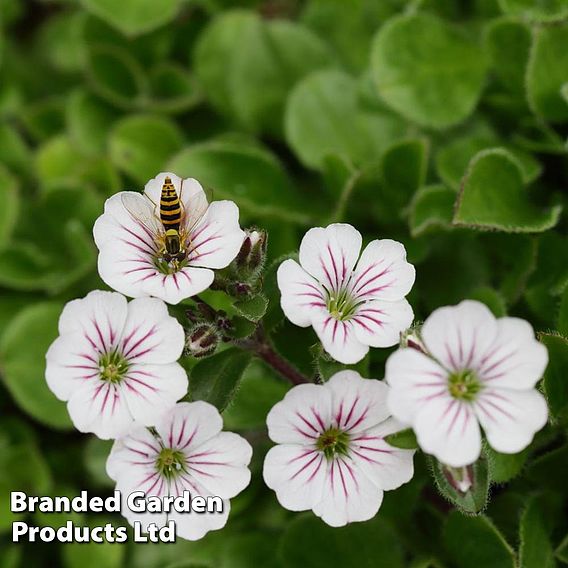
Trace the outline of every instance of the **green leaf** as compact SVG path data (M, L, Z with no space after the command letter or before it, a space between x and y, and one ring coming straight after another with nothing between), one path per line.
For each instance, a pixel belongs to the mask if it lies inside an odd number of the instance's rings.
M538 27L533 32L533 44L527 70L526 82L529 105L535 114L551 122L566 122L568 118L568 104L562 96L561 90L563 85L568 79L568 51L565 47L568 43L568 24L556 26Z
M163 117L151 115L131 115L115 123L109 138L109 150L113 162L121 169L142 185L161 171L164 171L167 161L183 147L183 134L175 123Z
M148 90L147 79L141 66L135 58L127 51L120 48L108 45L94 45L89 51L87 58L87 71L94 90L113 105L127 109L143 106L147 102Z
M182 112L194 107L201 101L201 93L193 76L189 75L184 68L172 63L163 63L152 68L149 77L151 93L151 100L148 104L152 110L165 112L176 113Z
M8 171L0 164L0 203L2 204L0 208L0 248L4 247L8 242L16 225L17 220L20 207L20 196L18 190L16 179L10 175Z
M559 545L556 550L555 554L558 559L563 563L568 564L568 533Z
M549 362L544 375L543 382L543 386L546 396L550 413L555 420L564 420L568 419L568 339L561 336L543 333L539 335L540 341L547 347L549 358Z
M212 101L219 109L235 117L240 124L253 131L266 131L278 135L282 129L282 118L287 94L297 81L309 72L330 65L331 59L327 47L319 38L307 29L294 22L282 20L267 22L254 13L239 10L227 12L216 18L201 36L195 52L195 69L198 77ZM220 94L221 89L227 94Z
M371 54L373 75L380 95L392 108L407 118L423 126L437 128L446 128L461 122L471 114L477 104L485 78L486 60L485 53L460 30L434 16L425 14L409 14L392 18L381 27L374 41Z
M444 533L446 547L457 568L507 568L516 568L515 553L501 534L488 518L483 516L475 517L464 516L458 512L452 512L448 518Z
M477 300L485 304L492 312L498 318L506 316L506 305L505 300L499 291L489 287L478 287L469 295L469 299Z
M487 446L485 451L489 464L490 477L492 482L497 483L506 483L519 475L523 469L529 454L529 448L515 454L502 454Z
M285 129L287 141L302 162L308 167L315 169L324 169L326 157L332 154L351 160L355 165L360 166L377 160L390 143L403 135L405 128L404 124L387 110L368 109L363 106L359 98L358 85L351 77L340 71L329 70L317 72L307 77L297 85L290 95L286 109Z
M0 123L0 154L2 163L14 171L23 174L29 167L29 163L31 159L31 153L29 148L19 131L13 126L7 123Z
M237 301L234 305L235 309L244 317L251 321L256 322L262 318L265 314L268 306L268 299L262 293L247 299Z
M390 445L397 448L408 449L418 449L418 445L415 432L410 428L389 435L385 437L385 441Z
M556 328L559 333L568 338L568 285L564 290L562 294L560 306L558 312L556 323Z
M486 507L488 501L490 481L487 460L483 458L478 459L474 464L459 468L452 468L441 463L434 458L430 458L430 467L436 486L443 497L449 501L462 512L468 514L478 514Z
M60 135L49 140L42 145L38 150L35 156L35 168L37 177L43 186L47 187L76 181L84 167L84 157L66 135Z
M193 400L203 400L216 406L221 412L230 404L238 389L242 376L252 357L251 353L235 348L230 348L203 360L196 364L191 371L189 379L189 397Z
M84 462L85 468L92 482L98 486L105 487L114 487L115 483L106 473L106 462L111 450L113 444L113 440L102 440L93 435L89 438L84 446Z
M454 205L456 198L456 193L444 185L440 184L422 187L415 195L410 207L410 214L409 223L412 237L419 237L429 232L441 229L445 230L451 228Z
M187 147L170 160L167 169L185 177L194 177L213 192L213 199L232 199L246 212L252 215L262 217L272 217L289 222L304 224L310 223L309 209L301 195L294 189L281 164L269 151L245 139L217 139Z
M521 517L519 531L519 539L520 543L519 556L519 568L555 568L556 564L548 527L551 523L544 518L546 514L541 506L540 499L536 496L531 496Z
M544 211L530 203L523 184L522 172L516 159L504 149L493 149L480 152L472 160L463 181L462 187L455 211L453 223L458 225L487 230L495 229L507 232L542 232L554 226L558 221L562 206L555 206Z
M126 547L120 543L113 543L104 541L100 543L94 542L88 542L84 543L76 542L67 543L62 548L63 562L64 568L96 568L103 566L110 568L122 568L126 552Z
M122 0L118 3L113 0L81 0L82 5L90 12L100 18L126 35L133 36L148 32L173 20L178 12L180 0L161 0L157 2L153 0Z
M285 567L292 568L303 566L313 568L328 568L332 566L349 566L381 568L400 568L404 565L402 553L398 539L392 528L379 516L365 523L356 523L340 528L331 527L309 513L298 517L289 524L282 537L280 552Z
M513 16L540 22L550 22L568 17L568 0L550 0L546 1L522 0L499 0L499 5L502 11Z
M25 308L12 320L2 336L0 343L0 366L4 383L17 403L27 414L46 425L58 429L68 429L72 428L65 404L57 399L49 389L45 380L45 355L49 346L57 336L58 321L62 306L58 303L37 303Z

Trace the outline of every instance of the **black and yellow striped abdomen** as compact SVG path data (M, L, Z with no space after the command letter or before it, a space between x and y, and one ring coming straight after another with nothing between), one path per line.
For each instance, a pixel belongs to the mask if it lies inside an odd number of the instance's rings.
M181 207L179 197L173 184L170 178L166 177L161 191L160 206L160 219L166 230L172 229L179 231L181 219Z

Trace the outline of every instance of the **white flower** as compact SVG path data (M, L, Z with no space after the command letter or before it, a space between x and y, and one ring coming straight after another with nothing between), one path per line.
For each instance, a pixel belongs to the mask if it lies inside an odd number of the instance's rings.
M543 427L547 420L547 405L542 395L534 388L547 366L548 357L546 348L536 340L531 325L524 320L508 317L496 319L484 304L473 301L464 301L458 305L436 309L422 326L421 337L426 353L414 348L401 349L389 357L386 367L386 379L392 388L388 400L390 410L395 417L414 428L420 447L447 465L458 467L476 462L481 450L481 425L490 445L500 453L517 453L529 445L535 433Z
M235 203L228 201L218 201L208 204L206 196L200 184L193 177L184 180L172 173L161 173L145 185L144 195L134 192L121 192L109 198L105 204L104 214L97 219L94 228L94 238L99 251L98 269L104 282L116 290L132 297L155 296L171 304L176 304L207 289L215 279L213 270L227 267L240 250L245 235L239 226L239 210ZM162 188L168 177L181 201L182 219L179 229L180 253L171 259L166 250L166 239L164 226L160 220L160 198Z
M182 326L169 314L165 303L155 298L139 298L128 303L125 297L115 292L93 291L83 299L73 300L66 305L59 319L59 336L52 344L47 353L46 379L49 387L60 400L68 401L68 410L75 427L82 432L92 432L104 439L118 437L128 431L134 419L145 425L152 425L161 414L174 406L177 400L186 394L188 381L184 369L176 362L184 348L184 332Z
M144 531L151 522L163 527L169 519L175 521L177 534L185 539L196 540L202 538L208 531L221 529L227 522L230 506L229 499L237 495L249 484L251 475L247 467L253 453L249 443L237 434L222 431L222 419L217 409L208 403L200 402L179 403L156 424L156 436L144 427L134 428L127 436L116 441L107 460L107 473L117 483L116 487L122 494L122 513L131 524L135 521L141 521ZM216 496L223 499L223 512L200 512L140 513L134 512L127 506L126 497L135 491L142 491L149 497L179 496L189 490L191 498L198 496Z
M341 526L351 522L368 520L376 514L381 504L384 491L394 489L409 481L413 474L413 451L394 448L384 441L384 437L401 429L399 423L390 417L386 404L386 398L389 387L381 381L361 378L355 371L343 371L336 374L324 385L304 384L292 388L281 402L274 405L267 418L269 437L278 444L270 450L265 458L263 475L267 485L276 491L277 499L283 507L295 511L311 510L330 526Z
M299 253L299 264L293 260L287 260L279 267L277 275L283 311L290 321L301 327L313 326L325 350L338 361L347 364L359 362L371 347L390 347L398 342L400 333L411 324L413 317L412 309L405 298L412 287L415 277L414 267L406 261L404 245L390 239L376 240L369 243L359 258L362 241L361 234L352 226L345 224L333 224L325 228L311 228L303 238Z

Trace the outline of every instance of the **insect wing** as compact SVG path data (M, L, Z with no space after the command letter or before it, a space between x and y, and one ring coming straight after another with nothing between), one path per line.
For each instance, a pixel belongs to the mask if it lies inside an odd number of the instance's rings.
M155 208L149 199L141 195L125 193L121 198L123 205L132 217L132 218L140 223L149 231L155 235L162 231L162 226L154 212Z
M182 211L182 223L187 227L187 231L191 232L194 227L199 223L205 214L212 200L213 193L210 189L200 188L196 192L194 188L188 188L184 189L183 179L180 190L180 203Z

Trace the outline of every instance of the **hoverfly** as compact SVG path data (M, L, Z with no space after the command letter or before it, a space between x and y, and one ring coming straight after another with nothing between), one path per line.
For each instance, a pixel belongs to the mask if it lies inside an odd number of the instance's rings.
M161 190L159 207L147 195L143 193L144 200L139 199L138 195L126 193L121 198L123 204L131 216L146 229L158 245L160 258L168 264L173 263L177 265L187 258L187 248L190 232L201 219L208 207L207 198L202 194L196 193L195 196L190 195L191 211L186 211L183 200L183 178L181 182L179 195L169 175L164 181Z

